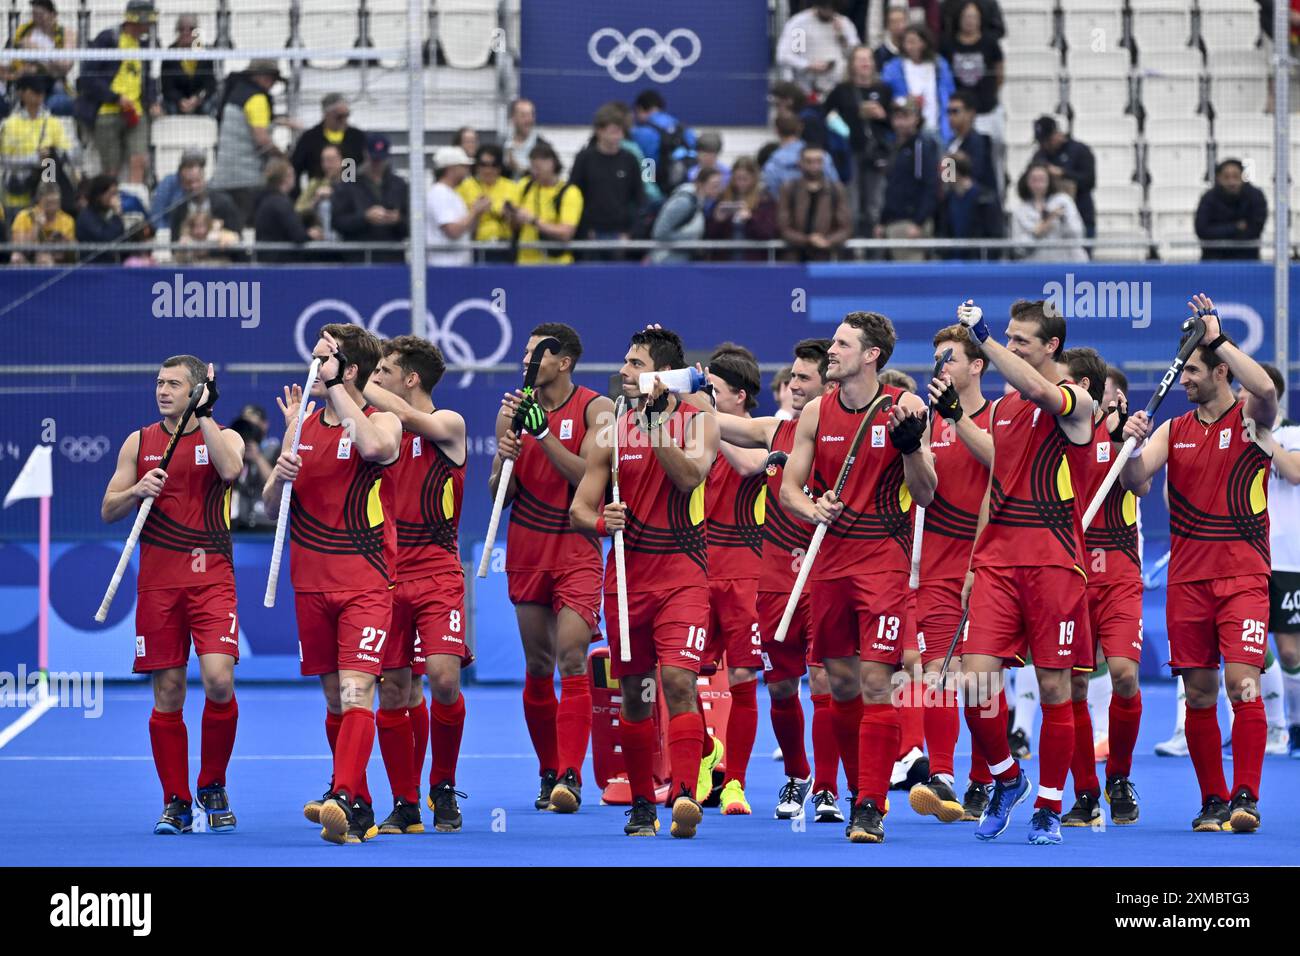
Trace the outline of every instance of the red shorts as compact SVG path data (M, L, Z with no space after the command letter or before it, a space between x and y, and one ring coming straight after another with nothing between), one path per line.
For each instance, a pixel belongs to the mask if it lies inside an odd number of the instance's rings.
M1142 600L1143 584L1140 578L1129 578L1088 587L1087 592L1092 636L1106 659L1117 657L1129 659L1141 663L1143 640Z
M238 659L238 625L236 596L233 584L214 584L201 587L153 589L138 592L136 611L136 634L134 673L140 673L185 666L188 662L191 640L198 655L221 653Z
M1168 585L1166 610L1170 647L1170 666L1174 671L1190 668L1218 668L1220 657L1227 663L1241 663L1263 668L1267 649L1267 623L1269 615L1268 575L1256 574Z
M566 607L580 615L595 635L599 633L599 627L603 572L602 566L583 563L566 569L530 571L508 571L507 576L509 600L514 604L527 603L540 604L550 607L555 614Z
M922 579L916 592L917 596L917 642L923 665L936 660L941 661L946 654L961 621L963 611L961 597L964 578L946 578L937 580ZM960 643L953 656L960 655Z
M720 663L725 659L726 667L763 669L761 632L757 611L757 579L726 579L709 581L709 596L710 616L705 657L705 662Z
M784 641L777 643L775 636L789 598L789 592L758 592L757 605L762 643L762 654L765 682L769 684L802 677L808 666L820 666L820 662L813 657L810 623L811 611L811 596L806 588L798 602Z
M1076 665L1076 655L1086 642L1087 619L1085 578L1077 569L1052 566L1028 566L998 567L980 566L975 569L974 587L970 599L969 624L961 650L965 654L979 654L1001 658L1011 664L1023 664L1031 653L1035 666L1047 669L1070 669Z
M417 675L425 673L426 655L449 655L459 658L463 669L473 663L474 656L466 641L467 629L465 619L463 574L445 573L399 582L392 593L392 613L388 639L383 651L383 669L391 670L410 666Z
M605 592L605 609L612 675L618 677L652 672L656 665L680 667L698 674L706 654L709 616L709 588L702 584L657 591L628 593L629 645L632 659L625 663L621 657L622 636L620 632L616 592Z
M907 611L908 571L883 571L812 582L810 590L813 651L818 660L859 656L860 660L896 665L901 663Z
M903 635L903 650L915 653L919 652L918 636L917 590L908 588L906 596L906 614Z
M381 672L391 623L393 590L386 588L360 591L296 592L295 605L299 637L300 671L305 676L315 676L347 669L377 675Z

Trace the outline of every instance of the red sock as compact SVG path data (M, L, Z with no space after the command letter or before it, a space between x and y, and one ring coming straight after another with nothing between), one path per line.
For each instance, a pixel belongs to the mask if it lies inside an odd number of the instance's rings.
M1064 787L1075 750L1075 738L1072 702L1068 700L1058 704L1041 704L1042 719L1040 738L1039 794L1035 802L1035 807L1046 807L1060 814Z
M922 702L921 686L916 680L909 680L903 689L898 710L900 730L899 751L895 759L900 759L913 748L924 749L924 713Z
M592 721L592 701L590 680L587 674L565 677L561 678L561 696L556 716L556 732L558 756L557 772L562 775L571 767L576 773L580 784L582 777L582 766L587 753Z
M425 756L428 751L429 744L430 722L428 706L422 694L419 703L413 707L409 708L411 720L413 739L413 760L412 764L414 787L418 795L420 782L423 777L423 768Z
M1113 692L1109 709L1109 753L1105 769L1107 778L1118 776L1128 777L1131 773L1132 759L1138 735L1142 711L1142 700L1140 691L1131 698L1125 698Z
M1073 777L1076 796L1087 793L1100 797L1100 787L1096 771L1092 724L1087 699L1079 701L1072 701L1072 714L1074 733L1073 749L1070 769Z
M770 714L772 726L783 756L785 775L805 780L811 773L806 753L805 740L804 712L798 694L790 697L780 699L772 698Z
M667 735L670 769L673 785L668 797L669 805L675 800L682 786L693 796L699 776L701 760L698 743L703 729L703 719L701 713L689 712L670 717Z
M967 704L964 708L966 722L971 735L973 752L978 752L986 762L991 776L1001 781L1012 781L1019 773L1019 765L1011 756L1007 736L1007 711L1005 693L1001 692L985 706Z
M714 738L706 725L702 725L703 727L701 735L701 760L708 760L712 755L714 748ZM696 697L697 712L703 715L704 711L704 706L699 696L697 688ZM729 754L724 755L729 758Z
M406 707L398 709L380 709L376 715L377 736L383 761L388 777L391 791L395 799L399 797L413 804L419 803L418 787L412 768L414 742L410 716Z
M434 697L429 704L430 724L430 746L431 752L430 789L445 781L455 784L458 759L465 719L466 709L463 694L458 694L456 701L449 705L444 705Z
M558 768L556 725L558 702L555 696L553 676L541 678L526 675L523 697L524 714L530 737L539 761L539 776L550 770L555 772Z
M201 767L198 780L199 789L216 784L225 785L228 766L235 739L238 720L238 708L236 700L233 696L228 702L221 704L206 699L201 726Z
M1201 791L1202 802L1211 795L1217 796L1227 802L1228 791L1224 775L1221 749L1222 743L1218 719L1217 702L1214 706L1203 708L1186 707L1185 734L1190 755Z
M154 708L149 719L149 729L155 765L162 786L164 806L174 796L186 801L192 801L192 796L188 783L188 741L186 728L181 711L163 713Z
M758 680L752 679L744 683L731 686L731 706L725 734L726 780L736 780L744 787L747 767L751 757L757 729L758 713L756 692Z
M972 782L987 785L993 783L993 777L989 767L989 763L982 750L978 739L973 734L970 741L972 750L969 778ZM1006 705L1005 692L1000 690L998 699L1001 711L1005 713Z
M1244 786L1253 798L1258 799L1262 770L1262 764L1267 741L1267 723L1262 699L1257 698L1250 701L1238 701L1233 704L1234 718L1232 729L1232 749L1234 769L1233 793Z
M812 725L813 752L815 768L814 792L828 791L838 796L838 786L839 748L833 725L832 706L832 698L830 694L813 694L812 698L814 710Z
M858 742L864 704L860 696L847 701L831 700L832 727L840 757L844 765L846 780L852 791L859 787L859 757Z
M343 717L341 713L337 714L327 711L325 723L326 734L332 758L337 749L337 742L342 723ZM334 790L333 764L331 764L330 791Z
M368 795L363 792L366 767L373 748L376 728L374 711L366 708L354 708L344 712L335 753L335 789L349 796L369 801Z
M652 716L640 721L631 721L621 715L619 728L624 766L632 798L643 797L653 803L655 798L655 787L653 775L654 750L657 742L658 729ZM694 738L693 742L698 750L698 738Z
M863 705L859 726L858 745L858 803L871 798L883 812L891 774L898 752L901 729L898 709L891 703Z
M960 719L956 704L956 693L945 689L941 694L937 687L926 691L921 709L924 723L924 737L929 749L931 775L945 774L954 777L954 753L960 729Z

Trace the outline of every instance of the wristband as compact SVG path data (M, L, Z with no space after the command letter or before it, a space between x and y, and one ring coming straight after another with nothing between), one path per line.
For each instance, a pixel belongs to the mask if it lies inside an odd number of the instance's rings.
M596 519L595 528L597 535L601 536L605 536L608 534L606 526L605 516L601 515Z
M1221 333L1214 341L1209 343L1205 346L1208 350L1213 351L1230 341L1226 335Z

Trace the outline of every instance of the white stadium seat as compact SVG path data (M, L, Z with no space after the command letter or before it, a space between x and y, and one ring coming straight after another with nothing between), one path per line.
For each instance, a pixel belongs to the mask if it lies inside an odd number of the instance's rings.
M1196 115L1200 101L1200 80L1196 74L1189 73L1182 75L1143 75L1139 84L1141 101L1147 117L1171 117Z
M1129 103L1129 79L1125 76L1095 77L1071 77L1069 85L1069 102L1077 107L1082 104L1103 103L1112 104L1117 112L1122 112Z
M1149 113L1144 124L1144 136L1151 145L1203 143L1210 141L1209 120L1203 115L1171 117Z
M1132 18L1132 35L1140 58L1149 52L1186 50L1191 39L1191 4L1186 0L1163 0L1157 3L1134 4Z
M1072 137L1090 145L1095 144L1126 144L1131 146L1137 139L1137 126L1135 117L1119 113L1109 104L1081 104L1075 108L1072 124Z
M1008 56L1004 62L1005 74L1007 78L1026 76L1037 77L1056 75L1061 69L1061 56L1059 51L1049 48L1016 51L1014 55Z
M1201 187L1208 183L1208 150L1203 142L1179 145L1150 146L1147 151L1147 171L1150 176L1153 189L1157 187L1164 189L1172 187L1193 188Z
M1050 5L1039 0L1033 6L1017 9L1009 8L1003 3L1003 12L1006 35L1002 42L1010 60L1012 52L1021 49L1042 49L1050 46L1053 35L1053 19Z
M1214 139L1221 147L1225 144L1246 143L1266 143L1272 145L1274 137L1273 120L1272 116L1234 113L1221 113L1215 117L1214 132Z
M208 116L190 116L176 115L160 117L153 121L150 127L150 139L153 146L173 147L178 145L182 148L211 150L216 145L218 126L216 119Z
M1080 140L1091 148L1095 158L1097 181L1112 184L1126 183L1132 181L1136 167L1134 143L1120 144L1090 143L1086 140Z
M371 41L378 48L405 48L408 36L407 23L407 0L369 0L370 22L369 28ZM428 16L421 16L421 42L425 38L428 26Z
M497 0L436 0L435 7L437 14L437 37L450 67L458 69L477 69L487 64L492 52L493 32L497 26Z
M1178 75L1199 74L1204 72L1199 49L1159 50L1152 51L1146 48L1140 48L1138 58L1138 72L1144 75Z
M1011 84L1004 85L1000 94L1010 121L1030 123L1038 115L1055 112L1060 102L1060 85L1056 76L1024 77Z
M1220 48L1236 48L1254 46L1260 35L1258 8L1255 3L1241 0L1201 0L1201 38L1207 50L1212 52Z
M1262 47L1240 46L1218 48L1208 51L1206 61L1206 71L1212 75L1225 73L1234 74L1250 74L1266 77L1271 74L1271 66L1267 52Z
M1116 79L1126 77L1130 70L1130 60L1128 51L1118 47L1108 48L1106 52L1094 52L1088 48L1071 48L1068 57L1068 70L1071 80L1086 78L1099 78Z
M1094 205L1099 212L1116 213L1127 212L1138 213L1143 203L1142 187L1135 183L1098 183L1093 192Z
M233 47L238 50L267 49L280 49L285 47L290 28L288 6L267 2L251 9L233 11L231 18L231 32ZM339 46L350 46L353 38L349 37L346 42L340 42ZM312 16L306 16L303 21L311 20Z
M1262 115L1266 103L1268 75L1256 73L1219 73L1211 76L1209 97L1216 116L1227 115Z
M1122 14L1118 4L1096 3L1076 5L1066 9L1064 17L1064 30L1067 44L1072 58L1077 54L1087 51L1107 52L1120 50L1122 38Z

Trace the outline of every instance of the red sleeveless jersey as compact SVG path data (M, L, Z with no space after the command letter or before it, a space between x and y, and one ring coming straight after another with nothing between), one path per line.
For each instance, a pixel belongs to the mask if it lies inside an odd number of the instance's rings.
M388 588L395 580L396 555L395 496L394 482L384 466L363 460L341 426L324 423L324 407L303 423L298 453L303 463L291 495L291 578L294 589L307 592L354 591ZM368 417L378 410L368 404L363 411Z
M1141 568L1137 522L1137 497L1125 490L1117 479L1108 492L1090 527L1084 532L1085 568L1090 586L1140 578ZM1103 416L1094 426L1092 442L1085 446L1069 445L1068 458L1077 493L1076 505L1081 517L1102 483L1122 445L1112 442L1106 425L1107 417Z
M889 412L877 411L868 428L840 497L845 506L838 519L830 524L812 572L814 581L885 570L910 571L912 532L912 499L904 480L903 458L888 437ZM813 485L832 490L865 411L851 412L841 402L838 384L822 395L813 466ZM898 388L882 384L881 389L897 403L903 392Z
M743 478L719 452L706 482L706 503L709 576L711 580L755 579L759 578L762 552L762 532L767 491L767 478L763 472Z
M139 591L224 584L234 586L230 529L230 484L223 481L209 460L209 451L199 427L179 437L162 490L154 502L139 539L140 561L137 585ZM140 429L137 459L137 480L159 466L172 434L162 422Z
M969 569L980 507L988 482L988 469L974 456L957 435L956 425L935 414L931 423L930 442L938 483L933 501L925 508L920 575L924 581L963 578ZM968 417L980 429L988 431L992 403L985 401L979 410Z
M462 507L466 463L457 465L432 441L411 431L403 430L401 453L397 461L388 467L386 477L393 487L395 503L394 516L397 540L396 580L400 582L440 573L463 574L458 549L458 528Z
M707 583L707 557L705 502L707 480L687 494L673 484L658 461L652 443L669 441L681 448L687 422L701 411L679 401L668 422L649 437L635 422L633 410L623 415L618 424L619 478L621 500L628 506L628 525L623 534L628 592L659 591ZM616 570L612 552L605 569L605 592L616 591Z
M783 466L770 465L767 470L767 484L759 590L765 592L790 592L795 582L800 564L812 537L815 526L804 522L787 512L780 503L780 491L783 478ZM770 451L790 453L793 449L798 419L780 421L773 436ZM819 491L813 484L814 494Z
M602 555L599 541L570 528L569 514L574 488L551 462L534 437L524 432L522 436L522 449L513 469L517 487L512 501L507 540L506 571L561 570L584 564L599 568ZM569 451L578 456L587 431L587 410L599 393L582 386L576 386L567 400L548 414L548 428Z
M1171 539L1169 584L1271 572L1267 494L1271 458L1247 434L1241 402L1237 402L1212 424L1201 423L1194 409L1172 421L1169 433L1168 484Z
M995 453L989 505L989 520L975 548L972 566L1010 567L1023 566L1051 566L1084 569L1080 515L1075 507L1075 492L1066 451L1070 443L1055 416L1015 393L998 398L991 412Z

